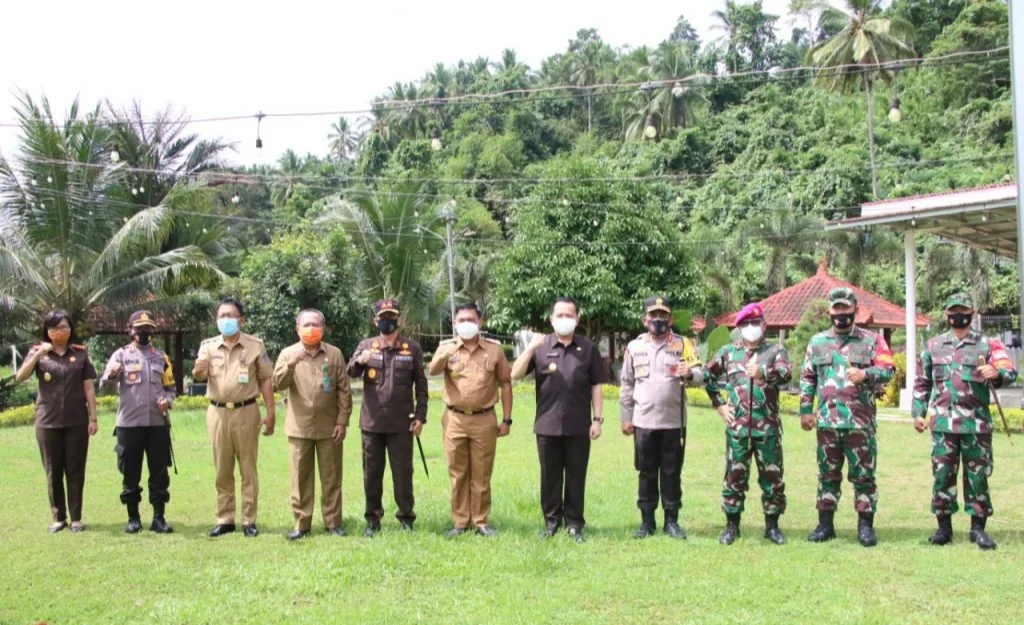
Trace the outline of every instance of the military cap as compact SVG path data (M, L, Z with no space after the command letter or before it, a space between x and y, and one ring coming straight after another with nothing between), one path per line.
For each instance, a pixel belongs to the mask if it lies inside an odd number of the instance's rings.
M962 307L974 310L974 303L970 294L964 292L960 292L952 295L947 298L945 306L945 311L955 307Z
M146 326L156 328L156 324L153 316L151 312L143 310L133 312L129 319L129 327L133 328L146 327Z
M832 306L838 304L843 304L856 307L857 303L856 297L852 289L847 287L840 287L834 289L829 292L827 298L829 306Z
M672 312L670 299L662 295L656 295L645 299L645 311L648 312L659 310L671 313Z
M396 314L400 314L400 308L398 300L392 298L388 298L377 301L374 306L375 315L379 315L383 313L391 312Z
M735 323L737 326L747 319L753 319L764 318L764 313L763 308L759 302L754 302L743 307L737 314L735 318Z

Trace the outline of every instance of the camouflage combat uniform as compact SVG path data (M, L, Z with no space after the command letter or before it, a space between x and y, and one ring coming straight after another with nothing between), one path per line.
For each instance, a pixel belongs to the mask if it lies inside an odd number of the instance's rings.
M961 457L964 465L963 477L965 510L969 515L985 518L994 514L989 494L988 479L993 469L992 440L993 425L989 406L991 399L990 387L974 370L981 364L988 364L998 369L999 377L992 382L996 387L1011 384L1017 376L1004 345L998 340L985 337L972 330L963 340L959 340L949 331L930 340L919 358L917 375L914 385L913 417L923 418L931 411L933 485L931 509L934 515L951 515L957 512L957 475Z
M762 341L753 352L763 377L753 383L752 414L748 414L750 382L746 367L752 355L742 341L723 347L706 366L706 390L715 408L727 403L720 396L719 378L725 375L727 400L734 410L734 420L726 430L726 464L722 498L722 509L727 514L743 513L745 496L749 479L751 456L755 458L759 474L758 482L762 491L762 504L765 515L781 515L786 507L781 422L779 418L779 389L790 381L792 372L788 355L784 347ZM748 439L751 422L754 430Z
M817 397L817 454L819 470L819 483L817 493L817 510L834 512L840 499L844 459L849 461L848 480L853 484L856 495L855 506L859 514L874 514L878 499L875 477L877 451L875 389L891 380L894 374L894 359L886 342L880 334L855 326L846 334L838 333L834 328L814 336L808 345L800 378L800 416L815 414L813 402ZM849 366L865 370L866 380L858 385L848 382L845 377Z

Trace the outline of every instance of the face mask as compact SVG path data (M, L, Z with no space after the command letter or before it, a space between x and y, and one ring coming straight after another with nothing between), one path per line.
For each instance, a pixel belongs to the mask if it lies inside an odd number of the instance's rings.
M963 329L969 327L972 320L973 315L969 313L954 313L947 315L947 321L952 328L959 329Z
M763 327L758 325L749 325L741 327L741 335L744 340L749 343L758 343L763 335Z
M314 346L320 343L323 335L323 331L322 328L316 327L303 327L298 332L301 342L305 345L310 346Z
M849 328L853 325L855 315L852 313L845 313L843 314L831 314L830 317L835 328L842 330Z
M650 319L647 323L647 327L650 333L655 336L661 336L668 332L669 328L669 321L662 319Z
M398 320L393 318L382 318L378 320L377 325L378 330L384 335L391 335L398 329Z
M472 322L463 322L458 324L457 324L455 329L460 338L464 340L471 340L479 334L479 324Z
M561 317L553 320L552 325L555 331L558 335L563 337L571 335L575 330L578 322L572 318L567 318Z
M56 346L64 346L70 341L70 329L50 329L47 333L51 343Z
M137 332L135 336L137 342L141 345L145 346L150 344L152 335L150 332Z
M239 331L239 320L235 318L222 318L217 320L217 327L221 334L228 337L236 335Z

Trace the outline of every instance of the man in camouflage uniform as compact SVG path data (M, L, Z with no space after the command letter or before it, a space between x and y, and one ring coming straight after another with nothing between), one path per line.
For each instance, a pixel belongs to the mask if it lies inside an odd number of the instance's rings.
M807 539L813 542L824 542L835 538L833 519L840 497L844 459L849 461L848 480L853 484L856 496L855 506L859 516L858 539L865 548L877 544L873 523L877 502L875 471L877 454L875 388L887 383L894 375L893 356L883 336L855 325L858 306L852 288L840 287L828 293L829 314L834 328L813 336L808 346L800 378L800 416L803 429L809 431L817 426L817 452L819 471L817 498L819 524ZM813 408L817 397L817 415Z
M971 517L970 541L983 550L996 549L996 543L985 532L986 519L993 514L987 478L993 471L992 438L992 416L989 409L990 384L996 388L1013 383L1017 376L1005 347L999 340L984 337L969 327L975 310L971 296L957 293L947 299L945 310L951 330L930 340L919 358L917 375L914 385L913 414L917 431L922 432L930 426L925 416L931 406L932 460L934 480L931 509L938 522L938 530L929 539L932 544L945 545L952 541L951 517L957 510L957 472L962 458L965 509Z
M720 537L720 544L731 545L740 535L740 521L749 481L751 458L755 458L759 474L765 523L764 537L780 546L786 540L778 525L779 516L784 513L786 506L781 422L779 418L779 389L790 381L792 372L787 351L780 345L766 343L764 339L764 311L758 302L742 308L734 320L743 338L735 343L722 347L707 365L706 390L714 406L726 423L726 462L722 507L727 519L726 527ZM719 379L726 376L727 402L721 399Z

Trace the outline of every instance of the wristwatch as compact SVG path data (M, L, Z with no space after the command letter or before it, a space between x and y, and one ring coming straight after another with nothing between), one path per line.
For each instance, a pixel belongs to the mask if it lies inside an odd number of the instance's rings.
M513 422L512 419L504 419L502 422L504 425L511 426Z
M593 420L596 423L600 425L601 424L603 424L604 420L604 418L602 417L594 417Z

